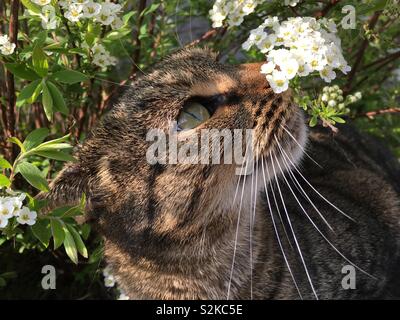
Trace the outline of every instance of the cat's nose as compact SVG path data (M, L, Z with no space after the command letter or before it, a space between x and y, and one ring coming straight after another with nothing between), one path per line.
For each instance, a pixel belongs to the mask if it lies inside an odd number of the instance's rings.
M255 91L259 94L265 93L270 90L270 86L264 74L261 73L261 66L266 62L259 62L255 63L248 63L239 65L239 81L242 88L246 88L247 90L252 89L250 90Z

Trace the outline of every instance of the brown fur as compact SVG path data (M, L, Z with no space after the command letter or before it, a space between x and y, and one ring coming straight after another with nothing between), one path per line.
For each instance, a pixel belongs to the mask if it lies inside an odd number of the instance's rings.
M284 165L274 136L298 164L303 152L281 127L286 126L300 142L305 143L305 125L299 109L291 103L290 93L275 95L259 71L260 63L237 66L222 65L216 61L215 54L205 49L191 49L178 52L158 65L153 72L138 80L118 101L93 134L75 153L79 161L66 167L54 182L49 197L56 204L75 202L84 191L88 199L88 215L105 239L105 256L123 289L134 299L225 299L229 290L230 299L287 299L299 297L276 240L263 186L260 168L252 177L258 181L257 204L252 241L252 264L250 264L251 192L251 176L246 176L237 239L236 234L241 196L234 198L239 176L235 175L235 165L149 165L145 157L149 143L145 141L146 133L151 128L167 129L168 121L177 118L185 102L195 96L209 96L217 94L234 94L235 99L218 109L214 116L194 130L207 128L226 129L255 129L256 160L265 159L268 169L273 168L270 153L277 154L279 164ZM367 153L358 150L358 142L348 150L346 144L352 136L342 133L334 139L325 131L312 131L309 139L312 156L323 165L324 169L305 159L302 163L304 174L327 198L356 219L357 224L344 217L316 195L305 183L301 184L335 229L336 234L327 229L306 199L299 195L305 208L322 231L348 258L380 280L376 280L357 272L357 290L343 290L341 267L346 263L321 237L306 218L281 178L279 184L319 298L346 298L399 297L393 285L395 265L398 261L399 197L394 185L381 172L388 172ZM282 224L278 224L280 237L303 298L314 298L294 244L293 237L285 238ZM273 214L278 222L277 209L284 211L279 197L277 203L272 203ZM278 196L276 182L270 181L276 192L269 197ZM235 250L235 262L231 278L231 270ZM238 186L242 191L243 179Z

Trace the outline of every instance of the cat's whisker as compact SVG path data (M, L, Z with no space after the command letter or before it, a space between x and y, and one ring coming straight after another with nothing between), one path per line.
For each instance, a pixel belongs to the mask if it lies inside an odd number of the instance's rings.
M124 50L126 54L126 55L130 60L133 65L141 72L142 72L142 74L146 75L148 74L144 72L137 63L133 60L131 56L126 49L125 46L121 40L122 39L118 39L120 43L120 44Z
M286 132L294 141L308 158L311 160L318 166L322 169L324 168L317 162L317 161L313 159L305 149L297 140L292 134L285 126L285 125L280 124L281 128L285 130Z
M267 202L275 234L281 251L291 277L299 295L300 299L304 300L303 299L296 280L292 271L288 260L285 253L283 246L281 242L279 233L276 224L273 214L271 204L268 193L268 189L265 176L264 159L263 157L261 163L262 167L262 171L264 184L264 189L266 194ZM265 167L267 166L265 163Z
M176 38L178 42L180 47L182 48L183 46L183 44L181 40L179 34L178 29L177 25L178 26L177 16L178 8L180 4L180 0L178 0L175 8L175 13L176 11L175 18L175 38Z
M291 249L293 249L293 247L284 222L279 208L278 201L275 194L274 185L273 187L271 176L267 165L266 165L268 180L269 181L271 181L270 186L275 205L277 209L278 215L286 237L289 245L290 245ZM272 159L271 160L272 162Z
M257 170L256 173L255 182L254 179L254 171L255 165L253 160L252 166L251 187L251 193L249 217L250 218L249 233L249 241L250 269L250 298L252 301L253 297L253 250L252 243L253 239L252 235L254 223L254 220L255 214L253 216L253 210L255 212L256 203L257 199ZM256 155L257 153L257 147L256 149ZM254 199L253 198L253 192L254 194Z
M298 188L297 189L303 194L325 223L329 228L330 230L334 232L334 230L320 211L315 205L313 202L302 187L290 169L290 167L283 156L281 158L285 167L287 172L288 172L290 177L296 186L297 184ZM282 154L283 149L275 135L274 138L280 150L281 155L283 155L283 152Z
M274 160L273 161L271 150L269 152L274 175L276 184L278 189L282 204L292 233L298 251L303 265L306 273L307 278L309 282L314 295L317 300L318 300L318 296L316 292L306 264L299 244L296 236L286 207L280 187L276 171L275 169ZM279 167L279 163L276 158L277 164ZM283 172L281 171L282 175L284 176ZM285 177L285 181L287 181L286 179Z
M275 159L281 173L288 187L295 199L298 204L308 219L316 230L331 247L345 260L356 268L363 273L373 278L373 279L377 279L377 278L373 276L354 263L341 253L324 234L318 227L311 218L308 214L307 212L298 199L290 185L277 159L275 153L274 155Z
M291 160L289 156L283 148L282 147L283 155L288 161L289 161L292 166L300 176L313 190L315 192L326 202L335 209L347 218L353 221L354 222L356 222L356 220L344 212L339 208L322 195L304 176L298 168L296 164Z
M241 210L243 202L244 190L246 183L246 174L245 174L243 180L241 196L238 213L236 229L235 236L235 241L234 246L232 263L229 281L228 286L227 296L227 300L229 300L230 291L234 269L236 255L238 238L239 230L241 215ZM248 162L244 161L241 168L240 175L242 175L242 171L245 163L245 173L248 173L247 172L248 166ZM239 177L237 188L235 194L234 202L235 204L237 193L237 192L241 177ZM247 159L247 155L249 143L246 146L245 157L243 158Z

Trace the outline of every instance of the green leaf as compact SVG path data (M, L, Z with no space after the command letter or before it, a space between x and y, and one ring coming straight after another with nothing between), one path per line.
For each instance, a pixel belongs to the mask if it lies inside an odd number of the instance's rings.
M82 56L87 56L88 54L87 50L86 49L78 48L73 48L68 51L68 52L72 54L78 54Z
M90 234L91 228L91 227L88 223L84 223L86 224L81 225L82 238L85 240L87 240Z
M41 7L38 5L33 3L29 0L21 0L22 4L28 9L33 12L37 14L41 14Z
M43 157L60 161L71 161L73 162L77 160L72 156L71 155L64 152L51 150L46 150L48 151L34 151L33 153L39 156Z
M76 264L78 263L78 256L77 247L74 238L71 233L68 229L64 223L63 225L63 230L65 234L64 242L63 242L65 250L65 251L71 260Z
M83 257L88 258L88 252L86 247L81 237L74 227L70 225L66 225L68 229L72 235L76 245L78 251Z
M52 234L48 220L38 220L31 228L32 232L37 239L47 248Z
M11 183L9 179L5 175L1 174L0 175L0 187L10 187Z
M66 143L53 143L49 144L45 143L40 145L36 148L35 152L38 151L56 150L65 149L72 149L72 147L70 144Z
M310 127L314 127L317 123L318 121L317 117L313 116L310 120L309 125Z
M60 112L65 115L68 115L69 111L67 107L64 99L62 94L58 88L52 83L48 81L47 84L49 90L51 94L53 101L55 110L59 111Z
M56 249L60 247L63 243L65 238L65 233L63 227L63 222L58 219L50 219L51 235L52 233L54 244L54 249Z
M149 14L155 11L160 5L160 3L154 3L140 14L144 16Z
M0 156L0 168L7 169L11 169L12 167L11 165L7 160Z
M41 80L35 80L25 87L24 87L20 93L17 98L17 102L19 106L20 106L29 101L29 103L33 103L35 99L36 101L37 95L35 98L35 92L37 91L37 87L41 84Z
M103 254L104 250L103 246L100 244L91 254L89 258L88 263L90 264L98 262L99 260L103 258Z
M50 121L52 120L53 112L53 99L51 94L47 86L45 81L42 81L42 102L47 119Z
M77 83L88 80L88 77L82 73L77 71L71 70L63 70L61 71L56 72L50 77L53 79L59 82L67 84L72 84Z
M18 145L23 153L26 152L25 147L21 141L16 137L12 137L7 140L10 142Z
M30 133L28 135L23 143L24 147L25 147L26 151L28 151L40 145L49 134L49 130L46 128L38 128L40 129L36 129Z
M25 179L28 183L29 183L34 187L42 191L50 191L49 186L41 171L35 166L33 164L26 162L22 162L17 165L18 170Z
M43 50L38 44L36 44L33 50L32 57L32 62L34 69L39 76L43 77L47 76L48 72L48 65L47 56Z
M109 40L111 41L119 39L129 34L132 30L129 28L124 28L117 30L113 30L106 34L108 35L105 36L105 40Z
M331 119L336 122L339 123L345 123L345 120L341 118L336 116L332 116Z
M26 64L14 63L6 63L5 66L13 75L19 78L31 81L36 80L40 78L39 75L32 70L27 67Z
M70 134L68 134L64 136L63 137L48 141L42 144L41 147L58 143L62 143L63 142L68 141L69 137L70 139Z
M122 17L122 18L124 25L128 23L131 17L136 14L136 11L131 11L127 13Z

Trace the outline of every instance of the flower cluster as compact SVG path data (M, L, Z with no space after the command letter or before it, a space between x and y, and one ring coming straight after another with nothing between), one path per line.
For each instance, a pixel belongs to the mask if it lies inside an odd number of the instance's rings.
M223 21L227 19L228 25L231 27L240 25L243 21L244 17L248 15L253 12L261 0L216 0L216 1L209 13L212 21L212 26L215 28L223 26Z
M0 36L0 50L1 54L6 55L11 55L14 51L16 46L15 44L10 42L7 34L2 36Z
M114 287L116 284L116 280L114 276L112 274L109 266L106 266L103 270L104 281L104 285L109 288ZM129 297L122 289L118 288L119 294L117 300L127 300L131 299Z
M0 228L4 228L8 225L10 218L16 217L16 221L20 224L25 224L32 225L36 223L37 214L35 211L31 211L28 207L22 205L26 195L23 193L17 194L9 190L10 196L0 196Z
M107 267L103 269L104 282L105 286L110 288L115 286L116 282L115 278L111 273L110 267L108 265Z
M362 96L361 92L357 92L353 95L347 95L345 100L343 96L343 92L338 85L327 87L329 86L323 87L323 92L320 96L320 100L325 103L328 107L333 108L339 112L345 114L350 111L347 106L360 100Z
M116 4L107 0L104 2L96 2L93 0L62 0L57 2L62 10L65 18L72 22L77 22L83 19L91 19L103 25L110 25L113 29L117 29L123 26L123 20L118 15L121 11L122 7L120 4ZM52 5L51 0L33 0L33 2L43 7L40 16L42 23L42 27L45 29L55 29L58 23L56 13L56 8Z
M280 23L278 17L269 17L257 28L252 30L248 39L242 46L244 50L248 50L255 45L262 53L266 54L267 63L262 66L261 72L265 74L274 92L279 93L287 90L289 85L289 81L296 76L304 77L314 72L319 72L319 76L327 82L330 82L337 77L334 69L338 69L345 74L351 70L342 54L341 42L336 33L337 29L336 25L333 21L325 19L317 20L311 17L293 17Z
M59 1L59 5L65 10L64 14L65 18L72 22L77 22L82 19L95 19L93 20L100 23L103 25L111 25L112 28L115 29L122 27L123 23L122 19L117 15L121 12L122 6L109 1L97 3L92 0L63 0Z
M103 69L107 68L109 66L116 65L118 61L116 57L110 55L110 54L102 44L95 44L93 47L89 48L89 46L85 43L81 46L83 47L90 50L92 52L93 56L93 63Z

